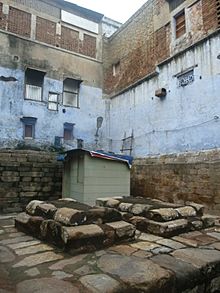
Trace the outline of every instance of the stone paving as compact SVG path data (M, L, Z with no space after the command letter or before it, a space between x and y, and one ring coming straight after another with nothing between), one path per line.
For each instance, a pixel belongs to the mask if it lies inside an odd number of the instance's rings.
M177 292L192 293L201 293L205 292L214 293L220 292L220 226L199 231L195 231L179 235L169 239L137 231L135 241L117 245L91 253L72 256L52 246L17 231L14 227L14 215L7 216L0 216L0 293L8 293L12 292L23 293L59 293L63 292L80 293L98 293L127 292L131 293L142 292L158 293L162 292L171 293Z

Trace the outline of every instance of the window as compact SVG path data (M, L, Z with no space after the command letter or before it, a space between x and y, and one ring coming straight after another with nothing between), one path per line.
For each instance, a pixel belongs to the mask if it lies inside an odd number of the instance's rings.
M42 93L44 78L45 73L37 70L31 69L28 68L25 72L25 89L26 91L25 98L30 100L41 101L42 99Z
M35 126L37 118L33 117L23 117L24 118L21 118L22 123L23 121L23 130L24 128L23 134L24 132L23 137L26 139L34 139L35 137Z
M176 38L178 38L185 34L186 30L185 19L185 12L183 9L183 11L179 13L179 14L175 16L175 26Z
M54 111L58 111L58 96L60 96L56 93L49 92L48 101L48 109Z
M178 87L184 87L190 84L194 81L194 70L192 69L190 70L188 70L188 71L181 74L177 75Z
M113 76L117 76L119 74L120 70L120 61L114 64L113 65Z
M79 107L79 89L81 81L69 78L67 78L64 80L63 87L63 104L64 106Z
M64 123L64 134L63 136L65 141L69 140L73 140L73 132L74 124L72 123Z
M172 0L168 1L169 3L169 7L170 11L172 11L182 4L185 0Z

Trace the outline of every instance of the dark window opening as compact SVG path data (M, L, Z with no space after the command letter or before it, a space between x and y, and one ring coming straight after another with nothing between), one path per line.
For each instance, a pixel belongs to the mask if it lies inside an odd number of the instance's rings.
M73 132L74 124L70 123L64 123L64 136L63 134L64 140L73 140Z
M63 104L64 106L79 107L79 90L81 81L69 78L66 78L63 83Z
M35 126L37 118L31 117L25 117L21 118L21 120L23 122L23 126L24 132L23 137L26 139L34 139L35 137Z
M25 87L26 93L25 98L28 99L37 101L41 101L42 99L42 93L44 80L45 72L43 72L36 70L28 68L25 72Z
M169 2L169 7L170 11L172 11L182 4L182 3L186 1L184 0L168 0Z
M186 32L185 14L185 13L184 9L183 11L179 13L179 14L175 16L175 24L176 38L178 38L185 34Z

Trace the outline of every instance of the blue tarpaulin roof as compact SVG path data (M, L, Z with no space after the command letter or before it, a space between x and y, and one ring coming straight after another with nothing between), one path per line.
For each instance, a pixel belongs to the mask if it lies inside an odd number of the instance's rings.
M78 152L81 151L81 152L85 152L91 155L91 157L95 157L97 158L110 160L124 162L125 164L126 162L130 169L131 168L133 157L131 156L118 154L110 153L102 151L92 151L84 149L74 149L66 152L57 156L57 160L59 161L63 161L69 156L73 155Z

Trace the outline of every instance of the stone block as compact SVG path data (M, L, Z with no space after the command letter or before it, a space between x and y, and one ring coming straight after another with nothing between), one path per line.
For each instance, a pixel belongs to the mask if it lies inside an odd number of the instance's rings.
M62 224L70 226L76 226L84 223L85 221L86 223L86 216L85 212L80 210L68 208L62 207L64 208L59 208L56 212L54 216L54 220Z
M133 238L135 234L135 230L136 230L135 226L126 222L122 221L118 221L118 222L107 223L106 226L113 228L117 237L120 239L126 239Z
M93 223L100 224L108 222L119 221L123 218L122 217L121 213L117 210L112 208L100 207L95 207L93 208L92 208L87 211L86 212L86 219L87 217L86 223Z
M154 209L149 211L147 215L149 218L155 221L169 221L177 219L179 217L178 213L175 209L171 208L162 208L158 209Z
M112 199L114 198L110 199L105 203L106 208L107 207L112 208L117 208L120 203L120 201L116 199Z
M32 216L29 215L24 212L19 214L18 214L16 218L15 219L15 227L19 230L32 235L36 237L39 237L40 235L40 227L43 221L43 219L42 217Z
M220 219L219 218L218 216L210 215L206 215L208 214L204 215L203 215L201 219L202 219L204 227L205 228L213 227L215 224L216 220Z
M180 216L181 217L185 218L190 217L195 217L197 214L195 208L194 208L191 206L186 206L178 208L176 210Z
M136 216L132 216L134 217L129 218L129 223L133 224L138 230L145 232L147 232L148 222L148 220L144 217Z
M50 243L52 243L58 246L59 247L63 247L64 245L64 243L61 235L62 233L62 225L59 223L53 220L44 220L41 225L40 228L41 235L40 233L41 238L45 240Z
M47 203L40 203L36 208L35 214L38 216L44 217L48 219L52 219L54 216L57 210L57 209L53 204Z
M145 215L152 206L151 205L143 204L135 204L131 206L129 210L131 214L132 213L134 215L140 216Z
M118 207L120 211L125 212L129 212L133 205L132 203L120 203L119 207Z
M177 219L179 220L175 220L167 222L158 222L150 220L147 220L147 231L144 232L147 232L161 236L170 237L170 236L174 236L180 233L186 232L189 227L189 224L187 220L183 219Z
M36 210L37 206L38 206L43 203L43 201L35 200L34 200L30 202L29 203L26 207L26 212L30 215L35 215Z
M204 205L199 204L192 202L186 202L186 205L193 207L196 211L199 216L202 216L204 211Z

